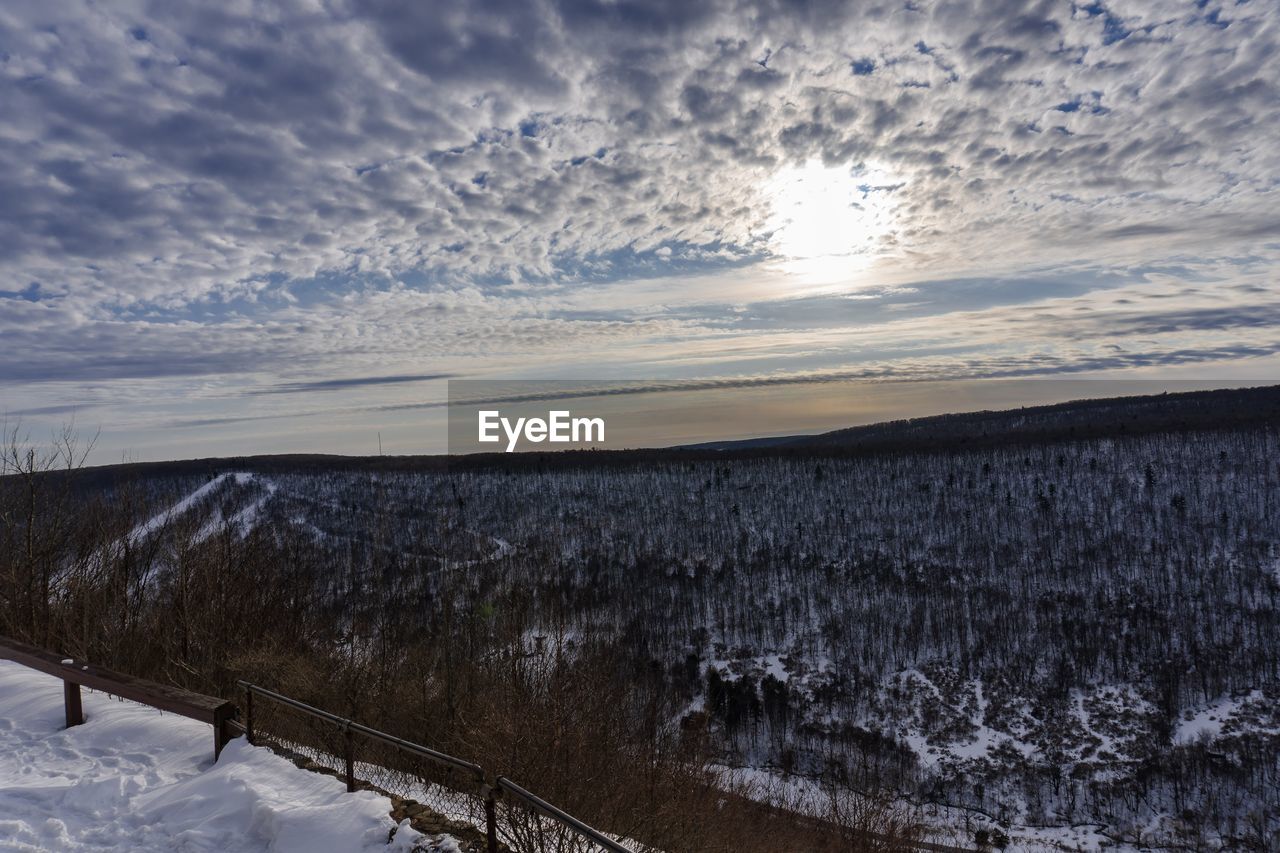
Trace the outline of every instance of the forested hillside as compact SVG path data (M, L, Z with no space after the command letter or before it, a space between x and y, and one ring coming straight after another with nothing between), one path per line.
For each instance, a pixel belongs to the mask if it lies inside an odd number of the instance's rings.
M200 555L252 547L272 555L252 577L284 612L322 613L330 634L316 628L310 642L365 649L366 660L402 659L403 649L430 644L437 676L429 690L462 690L447 674L469 656L603 654L644 689L650 724L671 727L685 747L709 751L717 762L832 780L850 788L981 810L1001 825L1097 824L1105 834L1134 843L1261 846L1280 832L1280 436L1269 425L851 458L793 454L748 459L642 458L627 464L394 472L314 469L150 478L134 494L140 506L168 506L200 490L175 512L136 516L119 536L136 554L128 582L138 598L171 603L172 638L193 606Z

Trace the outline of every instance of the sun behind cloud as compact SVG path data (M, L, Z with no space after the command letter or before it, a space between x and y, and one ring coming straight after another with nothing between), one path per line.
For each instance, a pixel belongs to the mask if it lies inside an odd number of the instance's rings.
M771 233L770 246L782 270L806 284L847 284L869 269L884 250L884 238L893 232L896 214L893 192L902 184L884 169L859 165L828 166L816 159L800 165L788 165L774 174L765 185L764 193L773 211L766 224Z

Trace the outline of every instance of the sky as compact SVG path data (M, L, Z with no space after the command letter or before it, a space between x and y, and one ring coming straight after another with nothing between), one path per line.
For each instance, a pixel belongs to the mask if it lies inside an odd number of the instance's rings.
M8 0L0 19L0 418L37 438L64 423L98 438L94 462L271 452L440 452L445 442L441 409L449 379L765 379L823 391L816 378L938 379L995 377L1268 380L1280 375L1280 6L1261 0L1057 2L787 2L587 0L491 2L60 2Z

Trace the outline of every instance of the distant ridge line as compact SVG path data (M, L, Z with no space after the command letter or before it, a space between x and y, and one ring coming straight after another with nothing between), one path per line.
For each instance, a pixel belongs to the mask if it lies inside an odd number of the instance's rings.
M99 487L141 476L169 476L214 475L230 470L280 474L318 468L362 472L392 472L502 469L523 470L545 467L573 467L683 461L765 458L777 456L849 457L887 453L936 452L1105 438L1122 438L1156 433L1280 427L1280 384L1250 387L1176 392L1153 395L1087 399L1006 410L987 410L902 419L840 429L822 434L754 438L671 447L624 450L577 450L507 454L360 456L307 453L205 458L86 467L76 472L50 472L49 476L71 476L84 485Z

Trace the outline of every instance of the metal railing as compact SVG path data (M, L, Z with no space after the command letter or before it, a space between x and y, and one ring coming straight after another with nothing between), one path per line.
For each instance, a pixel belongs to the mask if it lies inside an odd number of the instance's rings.
M350 792L364 787L390 796L392 817L398 822L408 817L415 829L434 835L449 834L458 838L465 853L629 853L633 851L505 777L487 775L479 765L375 729L245 681L236 682L244 692L243 708L238 709L230 702L117 673L0 636L0 656L64 680L67 726L84 722L80 698L80 685L213 724L216 755L230 738L242 732L251 744L269 745L308 769L327 772L344 779ZM720 790L715 796L716 808L727 808L753 828L759 815L818 833L826 839L849 837L850 827ZM852 830L860 844L876 847L963 853L964 848L893 838L870 830ZM647 829L627 834L641 840L647 840Z
M552 821L561 828L606 850L622 853L632 853L628 848L605 836L585 823L544 800L504 777L497 777L495 784L496 792L502 795L504 802L518 802L530 811ZM539 837L537 846L541 849L552 850L561 850L564 846L562 837L558 846L546 847L545 842L546 829L534 830ZM509 834L514 835L518 832L509 830Z
M245 694L242 725L249 744L269 743L313 767L340 775L351 792L363 784L393 796L393 815L402 814L435 831L468 833L490 853L595 853L602 850L612 853L633 853L630 849L504 777L487 775L479 765L355 722L246 681L238 681ZM285 718L274 706L281 706L302 716L304 720ZM306 721L317 721L328 728L318 728ZM273 707L255 700L268 699ZM398 797L397 792L414 795Z

